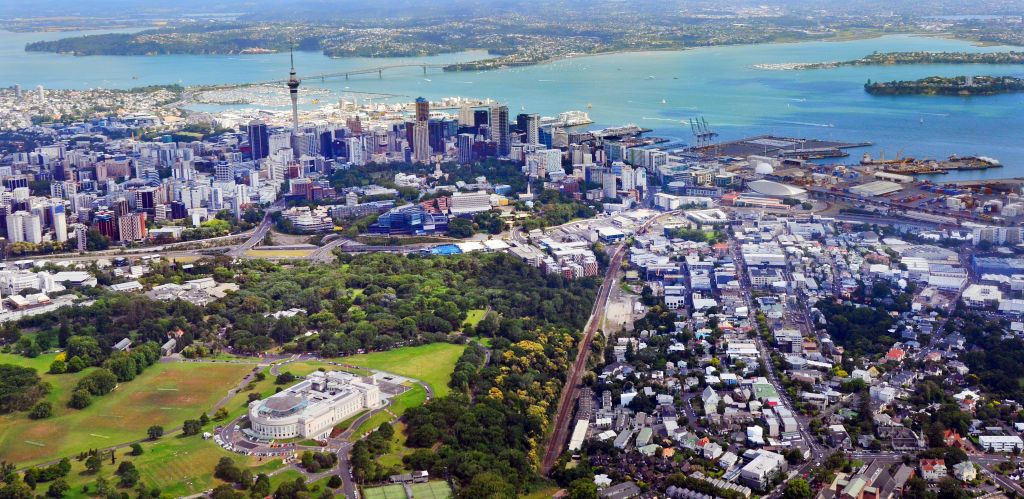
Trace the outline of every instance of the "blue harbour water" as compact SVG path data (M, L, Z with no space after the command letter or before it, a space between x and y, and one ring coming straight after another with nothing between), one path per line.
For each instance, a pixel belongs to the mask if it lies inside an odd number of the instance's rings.
M550 116L565 110L588 110L597 127L633 123L654 129L656 135L682 141L690 141L689 118L701 116L726 140L756 134L770 134L875 143L869 148L852 150L847 162L857 161L862 153L942 158L951 154L992 156L1005 164L1001 169L947 174L943 180L1024 176L1024 93L979 97L870 96L861 87L868 80L909 80L935 75L1003 75L1024 77L1024 65L932 65L861 67L795 71L773 71L754 68L758 64L835 61L858 58L876 51L1006 51L1013 47L978 47L968 42L932 37L901 35L863 40L701 48L683 51L627 53L572 58L535 66L476 72L447 73L410 68L385 71L383 79L370 75L321 82L309 79L303 85L327 88L337 93L347 89L435 99L447 96L490 97L509 104L512 115L524 109ZM200 55L82 57L23 52L25 42L69 36L73 33L4 33L0 38L0 85L21 84L24 89L40 85L52 88L124 88L152 84L186 84L238 83L286 78L288 54L226 56ZM315 52L295 54L299 75L333 72L407 62L446 63L484 58L482 51L415 58L374 59L362 58L331 59Z

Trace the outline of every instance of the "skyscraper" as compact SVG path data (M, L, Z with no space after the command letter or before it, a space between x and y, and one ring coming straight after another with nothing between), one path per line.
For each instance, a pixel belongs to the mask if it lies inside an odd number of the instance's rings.
M413 128L413 158L415 162L421 163L425 163L429 162L431 154L431 150L429 142L429 130L427 122L418 121Z
M540 143L539 135L540 121L540 116L537 114L531 114L526 117L526 125L525 129L526 135L526 144L536 145Z
M55 238L58 242L65 242L68 238L68 234L65 208L64 204L61 202L51 205L50 212Z
M292 51L290 54L291 67L287 84L290 95L292 107L292 116L293 134L298 133L298 113L297 109L298 89L300 82L297 77L294 65L294 56Z
M418 97L415 101L415 118L417 122L423 121L427 121L429 118L429 101L422 97Z
M490 116L490 121L491 139L497 143L497 154L500 156L507 156L510 151L508 106L501 106L495 105L491 107Z
M464 164L472 162L473 158L473 153L474 135L468 133L458 134L458 156L459 162Z
M475 110L473 113L473 125L479 134L479 127L488 125L489 121L489 110Z
M266 124L254 119L247 127L252 159L257 160L263 159L269 156L269 136Z

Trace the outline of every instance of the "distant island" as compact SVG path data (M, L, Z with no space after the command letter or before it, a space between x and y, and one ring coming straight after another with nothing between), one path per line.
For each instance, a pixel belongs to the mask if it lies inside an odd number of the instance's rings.
M789 63L761 64L754 66L760 69L780 70L827 69L848 66L903 65L922 64L1024 64L1024 52L1017 51L976 53L966 52L936 52L918 51L916 52L896 52L874 53L859 59L852 60L815 63Z
M868 81L864 86L865 91L872 95L936 95L977 96L1024 92L1024 79L1007 76L972 76L944 77L935 76L917 80L909 81L874 82Z
M470 71L529 65L578 55L651 50L677 50L696 47L829 39L848 32L837 29L811 30L815 23L799 26L766 17L738 26L730 19L694 19L676 14L668 18L648 13L625 18L605 12L599 8L592 8L552 24L546 16L524 17L514 14L466 19L462 17L431 19L416 23L397 23L384 20L348 21L339 23L219 21L211 22L188 22L130 33L103 33L32 42L25 45L25 51L67 54L80 56L103 55L129 56L179 54L218 54L225 55L285 52L292 48L301 51L318 51L329 57L418 57L469 51L486 51L486 58L447 65L445 71Z

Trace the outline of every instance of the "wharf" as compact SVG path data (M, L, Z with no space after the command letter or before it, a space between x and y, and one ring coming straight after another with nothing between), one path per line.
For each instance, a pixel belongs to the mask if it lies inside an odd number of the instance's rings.
M841 157L849 156L845 149L870 146L871 142L852 143L814 139L783 137L768 135L758 136L693 148L694 151L721 157L743 157L755 155L784 158L809 159L817 159Z

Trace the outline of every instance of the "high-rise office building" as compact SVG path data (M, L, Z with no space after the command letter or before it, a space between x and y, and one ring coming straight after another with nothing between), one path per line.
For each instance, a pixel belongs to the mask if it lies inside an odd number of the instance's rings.
M234 173L232 165L225 161L219 161L214 168L214 181L221 183L234 183Z
M616 175L609 169L605 167L602 172L602 177L603 197L606 198L613 199L617 197Z
M475 126L474 111L468 104L464 104L460 106L458 114L458 121L460 126L467 127L471 127Z
M429 101L422 97L418 97L415 101L415 119L417 122L424 121L428 121L429 117Z
M527 144L536 145L540 143L539 131L540 127L540 116L537 114L531 114L526 116L525 123L525 127L524 131Z
M146 213L133 213L117 218L117 224L118 230L121 241L138 241L146 238L147 234L146 221Z
M259 160L268 157L269 153L269 135L267 125L254 119L248 126L247 130L250 146L252 160Z
M88 234L88 227L84 224L74 224L74 231L76 238L76 249L81 252L87 250Z
M429 131L427 122L417 122L413 127L413 158L415 162L421 163L425 163L429 162L431 154Z
M476 130L478 134L481 126L485 126L489 125L490 119L488 110L475 110L473 113L473 125Z
M474 135L468 133L458 134L458 141L457 145L458 149L458 158L460 163L471 163L473 159L473 153Z
M64 203L57 203L50 206L50 216L56 240L59 242L65 242L68 238L68 233L65 209Z
M26 242L38 244L42 241L42 222L39 216L25 211L19 211L6 216L8 240L11 242Z
M491 140L497 143L497 152L499 156L507 156L510 151L510 140L509 135L510 133L508 111L508 107L503 105L493 105L490 111L490 120Z

